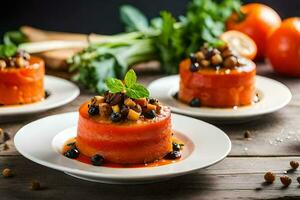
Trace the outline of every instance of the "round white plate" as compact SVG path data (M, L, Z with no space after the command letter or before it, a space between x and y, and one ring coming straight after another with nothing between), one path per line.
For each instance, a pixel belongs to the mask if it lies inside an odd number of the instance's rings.
M52 76L50 76L46 75L45 78L44 82L45 86L45 90L50 93L50 96L45 99L42 101L30 104L19 105L15 106L1 106L0 109L0 122L3 118L5 121L4 117L36 113L59 107L68 103L72 101L79 95L80 91L78 87L74 84L69 81L59 78Z
M290 91L286 86L279 82L271 79L260 76L256 76L256 86L258 95L260 100L256 103L250 106L230 108L213 108L205 107L195 108L181 102L174 98L173 95L178 92L179 86L179 78L178 74L173 76L170 76L156 80L150 84L148 88L152 97L159 99L163 103L169 106L173 112L191 116L199 118L206 120L212 120L218 122L231 122L229 123L241 122L257 118L257 117L274 112L284 107L291 101L292 95Z
M98 182L121 184L133 184L159 181L186 174L191 173L219 162L227 156L231 149L231 142L227 135L222 131L214 126L199 120L176 114L172 114L172 124L174 130L181 133L174 134L186 144L183 150L183 160L167 165L156 167L134 168L115 168L94 166L82 163L78 161L67 158L60 153L64 142L76 134L76 127L78 116L78 112L72 112L48 117L35 121L25 126L19 130L14 139L15 146L20 153L27 158L35 162L48 167L62 171L70 175L81 179Z

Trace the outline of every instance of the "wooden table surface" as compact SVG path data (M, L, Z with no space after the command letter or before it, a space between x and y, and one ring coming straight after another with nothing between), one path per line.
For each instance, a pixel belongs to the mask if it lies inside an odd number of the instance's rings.
M228 134L233 144L231 153L225 160L211 167L201 170L197 173L175 178L165 182L141 185L111 185L89 182L76 179L58 171L50 169L34 163L21 156L14 147L12 140L15 133L25 124L45 116L77 110L78 106L85 100L93 95L83 90L80 96L74 101L63 107L29 117L25 119L19 119L16 115L16 122L0 123L0 127L9 133L12 138L8 141L9 149L0 151L0 169L10 167L16 175L11 178L0 177L0 199L6 200L15 199L102 199L173 199L205 199L209 200L218 199L300 199L300 186L296 180L300 174L300 170L291 173L289 163L292 159L300 161L300 79L285 78L277 76L272 72L269 66L261 64L258 68L258 74L273 78L287 85L293 93L293 98L288 106L277 112L251 122L232 125L216 125ZM274 171L277 175L275 183L271 185L264 184L263 175L268 171ZM278 176L286 173L294 180L288 188L283 188ZM45 188L39 191L30 190L31 180L38 180ZM148 84L153 80L162 76L160 75L145 75L140 77L141 82ZM244 139L244 133L248 129L252 135L252 140Z

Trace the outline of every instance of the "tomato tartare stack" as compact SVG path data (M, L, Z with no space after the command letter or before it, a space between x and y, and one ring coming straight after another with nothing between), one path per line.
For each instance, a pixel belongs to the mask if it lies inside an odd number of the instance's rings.
M136 75L132 69L126 75L124 81L111 78L111 84L106 83L111 90L105 92L103 96L96 96L81 105L79 109L79 116L76 140L74 147L63 154L70 158L76 158L81 154L90 158L92 164L98 165L97 160L102 162L103 160L107 163L126 164L141 164L150 163L165 158L175 159L181 156L179 150L173 147L179 144L174 144L172 139L171 114L169 107L162 105L157 99L149 98L149 93L146 88L136 82Z
M0 57L0 105L13 105L26 104L35 102L43 100L45 95L44 86L44 76L45 72L44 65L44 61L39 58L30 56L29 54L23 51L19 50L15 55L7 57Z
M250 60L238 56L233 53L227 45L224 44L218 48L213 48L206 45L197 52L191 55L189 59L183 60L180 64L180 87L178 95L179 100L188 104L193 107L200 107L200 106L224 108L229 107L250 105L253 101L255 96L255 85L256 65Z

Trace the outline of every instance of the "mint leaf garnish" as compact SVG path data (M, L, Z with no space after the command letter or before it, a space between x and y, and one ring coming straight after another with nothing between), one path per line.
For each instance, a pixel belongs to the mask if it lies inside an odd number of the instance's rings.
M135 83L137 84L132 85L130 88L126 88L126 95L131 98L135 99L144 98L148 98L149 96L149 92L143 85L139 84Z
M126 74L124 79L125 83L126 86L129 87L133 86L136 82L137 81L137 77L135 72L133 71L135 70L130 69Z
M146 98L150 97L149 96L149 92L143 85L136 83L137 79L137 77L134 71L135 70L130 69L126 74L124 80L125 84L125 86L121 80L113 78L110 78L106 79L106 84L111 93L115 93L122 92L125 90L127 96L133 99Z
M114 78L108 78L107 80L106 78L106 82L105 80L107 86L110 91L110 92L115 93L122 92L124 89L125 88L124 85L121 80Z

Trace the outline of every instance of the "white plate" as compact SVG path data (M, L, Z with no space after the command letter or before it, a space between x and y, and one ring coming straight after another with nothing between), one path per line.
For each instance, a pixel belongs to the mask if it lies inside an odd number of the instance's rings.
M230 108L212 108L206 107L194 108L177 100L172 96L178 91L179 85L179 78L178 74L173 76L170 76L156 80L150 84L148 88L150 91L151 96L158 99L165 104L169 106L173 112L187 115L199 118L206 120L212 120L218 122L225 122L230 123L241 122L257 118L257 117L274 112L282 108L287 105L290 101L292 97L290 90L286 86L279 82L271 79L260 76L256 76L256 86L260 101L250 106Z
M51 76L46 75L45 78L45 90L50 93L50 96L45 99L45 100L38 102L30 104L27 104L15 106L1 106L0 109L0 121L5 120L5 117L9 116L13 116L20 115L36 113L44 111L58 107L66 104L70 102L76 98L79 95L80 91L78 87L74 84L69 81L59 78Z
M186 143L183 151L184 159L176 163L157 167L133 168L115 168L94 166L82 163L78 161L66 158L60 152L64 142L69 138L75 136L76 132L76 127L78 116L78 112L73 112L47 117L28 124L18 131L14 139L15 146L20 153L27 158L35 162L48 167L62 171L70 175L81 179L98 182L124 184L131 184L161 181L166 179L194 172L197 170L210 166L225 158L231 150L231 143L229 138L224 132L212 125L192 118L176 114L172 114L172 118L173 130L181 132L177 136Z

